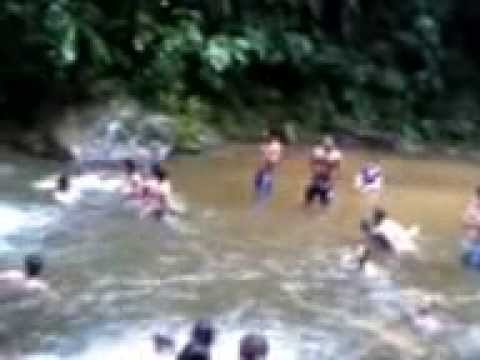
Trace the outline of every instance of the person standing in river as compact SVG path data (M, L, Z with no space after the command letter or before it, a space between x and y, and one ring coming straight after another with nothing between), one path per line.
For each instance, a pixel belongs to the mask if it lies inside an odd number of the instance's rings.
M254 184L255 193L257 202L263 202L270 198L273 190L273 184L274 172L276 169L282 158L283 150L283 145L279 136L275 133L271 132L268 138L268 141L261 145L260 149L261 151L261 163L255 175Z
M310 157L311 181L307 187L305 193L305 206L308 208L317 197L323 206L328 206L334 197L334 189L337 178L338 179L342 157L341 151L337 148L333 139L331 136L326 136L321 143L314 145Z

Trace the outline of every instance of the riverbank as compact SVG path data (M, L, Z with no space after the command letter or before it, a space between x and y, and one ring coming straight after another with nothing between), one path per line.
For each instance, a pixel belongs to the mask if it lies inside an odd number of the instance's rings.
M73 105L45 107L31 127L19 127L16 121L3 121L0 136L0 144L13 150L22 152L32 156L63 161L77 157L79 149L83 146L91 146L91 140L99 141L103 136L105 141L128 141L128 138L136 138L141 144L166 144L176 153L197 153L232 142L249 143L258 143L269 128L282 134L287 144L312 144L326 133L333 134L342 148L363 148L397 153L406 155L439 156L476 160L480 159L480 154L473 141L455 142L440 139L430 140L409 137L397 132L355 127L353 119L342 118L326 127L319 126L315 129L311 124L303 124L282 114L282 108L250 110L244 109L236 113L221 107L214 111L197 98L191 98L184 103L176 99L165 100L163 107L151 109L128 97L115 97ZM117 134L107 134L114 127Z

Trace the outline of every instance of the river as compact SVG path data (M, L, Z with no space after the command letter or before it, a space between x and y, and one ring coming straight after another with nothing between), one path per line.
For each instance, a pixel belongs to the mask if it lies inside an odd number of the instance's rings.
M271 360L363 359L477 359L480 355L480 276L462 268L459 261L460 216L480 176L480 170L474 163L431 156L413 158L365 151L347 151L337 198L327 214L314 210L306 212L301 208L302 192L308 177L305 148L291 148L278 173L273 201L262 209L252 210L251 179L258 159L253 147L233 145L199 157L178 157L168 162L175 191L188 209L186 216L163 222L138 219L138 213L113 194L88 194L78 205L66 208L53 203L42 193L32 189L32 182L58 169L58 164L28 158L4 151L0 154L0 270L20 266L24 253L39 252L46 257L46 276L57 295L54 299L38 301L29 300L2 303L0 319L0 345L9 360L16 354L19 359L132 360L161 359L151 352L151 333L171 333L181 347L193 320L200 318L212 318L218 326L219 334L213 353L213 360L237 359L238 338L247 331L253 330L265 333L271 342ZM358 223L363 210L361 198L352 188L352 178L362 161L371 157L380 158L387 175L385 206L403 223L421 225L420 260L405 259L399 264L385 265L390 272L390 279L373 280L348 272L339 265L339 259L359 237ZM462 330L448 336L427 336L419 334L405 318L402 302L416 294L434 294L445 302L449 315L463 324Z

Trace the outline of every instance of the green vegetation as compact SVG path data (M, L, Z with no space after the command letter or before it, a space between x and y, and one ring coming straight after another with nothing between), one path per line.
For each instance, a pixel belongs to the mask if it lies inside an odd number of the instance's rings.
M480 28L480 5L474 0L141 0L4 0L0 2L0 116L24 127L32 126L42 104L76 102L114 92L131 94L150 106L177 115L186 141L193 141L202 123L212 124L229 136L247 136L266 127L294 127L304 132L331 130L378 131L399 134L411 140L472 141L480 135L478 82L480 71L480 53L475 37Z

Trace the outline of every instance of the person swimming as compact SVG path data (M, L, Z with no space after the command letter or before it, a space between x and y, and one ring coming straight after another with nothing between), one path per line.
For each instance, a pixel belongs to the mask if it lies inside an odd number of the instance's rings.
M271 196L273 189L274 172L281 160L283 151L283 146L279 136L274 133L271 133L266 143L262 144L260 148L261 152L261 164L255 174L254 181L254 188L257 202L266 200Z
M70 205L76 202L80 197L80 192L76 189L71 186L71 180L69 176L65 173L60 175L57 179L56 184L51 196L56 201L65 205Z
M396 254L413 253L418 253L418 248L414 240L419 234L419 228L415 226L408 228L406 228L394 220L388 217L386 211L382 208L377 207L373 210L372 219L372 224L365 228L369 237L372 241L382 245L386 249L392 249Z
M242 338L240 342L239 355L239 360L264 360L267 358L269 351L269 347L267 339L264 336L256 334L247 334Z
M334 196L334 186L339 173L342 156L340 151L336 146L332 137L326 136L322 142L314 146L311 153L310 160L311 180L305 191L305 206L308 208L317 197L321 205L325 206L329 205Z
M154 163L151 168L151 179L145 182L142 188L142 193L143 209L141 213L142 218L150 215L159 218L163 217L166 213L176 213L172 206L171 191L171 185L168 171L159 163Z
M32 254L26 256L24 260L24 267L23 271L17 270L8 270L0 273L0 299L30 294L38 292L46 292L49 288L47 282L41 278L44 267L44 263L42 258L40 255Z
M210 360L210 353L211 347L215 339L215 329L212 323L208 320L199 320L194 326L192 330L189 342L185 346L178 356L176 360Z

